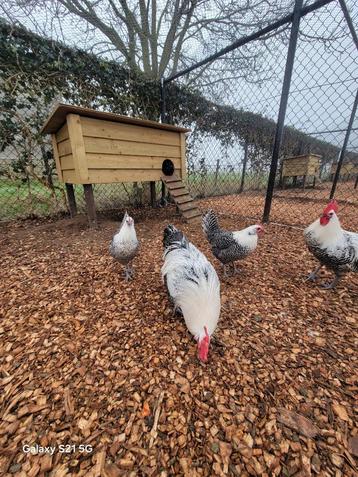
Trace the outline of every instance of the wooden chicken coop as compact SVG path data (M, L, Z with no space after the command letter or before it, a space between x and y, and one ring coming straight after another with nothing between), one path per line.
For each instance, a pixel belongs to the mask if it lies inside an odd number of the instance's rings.
M175 189L178 197L187 197L186 204L191 203L183 213L186 218L196 217L199 213L192 201L182 181L186 176L185 134L189 129L166 124L63 104L58 104L42 128L42 132L51 134L55 161L59 180L65 183L71 215L75 215L77 211L73 184L83 184L88 216L91 224L96 224L96 212L92 184L135 182L150 182L152 203L155 203L155 181L163 180L170 191Z
M340 171L340 177L344 179L348 180L357 176L358 174L358 162L357 164L353 162L343 162ZM331 180L333 180L337 170L337 163L332 163L330 173Z
M303 178L303 189L305 189L308 178L313 177L313 187L315 186L316 180L318 176L321 156L314 154L306 154L287 158L285 158L282 163L281 175L282 187L284 188L287 182L287 179L292 177L294 186L296 185L298 176Z

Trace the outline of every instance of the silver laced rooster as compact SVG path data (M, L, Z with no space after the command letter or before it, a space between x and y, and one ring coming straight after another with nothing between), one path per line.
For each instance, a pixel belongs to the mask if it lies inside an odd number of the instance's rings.
M235 261L244 259L253 252L255 251L258 243L258 236L265 231L262 226L257 224L248 227L239 231L227 231L220 228L216 215L211 209L204 215L202 224L204 232L210 244L213 255L222 263L224 270L224 276L227 276L226 265L233 264L234 273L240 270L236 268Z
M133 277L134 272L131 263L135 256L137 255L139 247L139 242L136 235L133 218L129 216L126 211L119 229L113 237L109 249L109 251L112 257L125 266L125 280L127 281Z
M323 211L322 215L308 227L304 231L305 240L309 250L321 264L308 276L307 280L314 281L320 268L324 265L335 273L335 279L330 283L322 286L328 289L334 288L343 274L350 271L358 272L358 233L351 232L343 230L341 226L337 215L338 205L336 201L332 200Z
M216 328L219 319L221 306L220 295L220 284L216 271L203 254L177 229L172 225L168 225L164 230L163 244L164 248L164 263L162 269L162 277L174 306L174 310L180 310L183 315L187 328L197 341L198 357L203 362L207 361L210 341L211 336Z

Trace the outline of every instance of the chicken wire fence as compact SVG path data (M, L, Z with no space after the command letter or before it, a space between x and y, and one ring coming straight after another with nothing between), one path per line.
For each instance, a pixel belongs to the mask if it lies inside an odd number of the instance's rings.
M187 73L163 83L162 120L189 127L192 131L187 138L188 189L203 210L211 207L221 214L262 219L270 171L292 23L288 21L262 36L252 38L244 44ZM271 220L292 225L302 225L315 216L330 196L335 173L352 112L357 88L357 47L338 1L319 1L319 8L301 16L287 108L271 207ZM153 92L149 95L146 85L144 94L128 73L121 73L120 81L112 83L113 71L104 79L89 71L88 60L81 57L79 62L87 77L78 72L67 75L60 88L56 83L55 94L47 98L41 92L49 86L37 78L24 81L23 90L18 91L23 65L1 63L2 81L6 94L0 92L2 121L7 127L0 151L0 220L35 215L50 215L68 210L63 185L58 182L48 138L41 136L39 130L52 106L58 100L78 105L152 119L159 119L159 85L153 85ZM354 118L334 196L348 213L356 213L358 202L358 126ZM149 184L129 183L125 184L98 184L93 187L97 210L122 209L127 203L136 206L150 201ZM304 185L302 173L283 177L285 159L294 156L306 156L300 167L306 167L308 153L320 156L316 177L308 174ZM78 210L85 211L82 186L75 186ZM357 25L358 13L356 8L349 8L353 25ZM65 46L56 46L63 57L69 54ZM97 58L100 70L105 63ZM34 87L28 94L29 80ZM161 184L157 184L157 197Z
M270 219L280 223L303 226L310 218L316 217L333 193L332 186L351 117L353 121L334 195L348 215L356 213L358 204L358 124L353 110L356 98L358 62L357 46L338 2L327 2L323 6L301 17L287 108L272 201ZM229 216L237 215L262 219L268 183L288 50L291 24L275 29L269 38L257 38L213 60L210 65L211 80L202 79L195 68L177 78L165 82L165 112L167 120L172 121L171 105L175 102L176 91L172 89L173 83L187 84L192 81L202 96L211 101L206 115L191 124L192 132L188 140L188 186L192 195L200 200L202 210L212 207ZM225 65L242 65L242 71L233 78L225 74ZM358 20L358 9L352 9L351 20L355 26ZM291 157L296 157L296 169L286 167ZM312 161L316 163L316 172L306 171Z

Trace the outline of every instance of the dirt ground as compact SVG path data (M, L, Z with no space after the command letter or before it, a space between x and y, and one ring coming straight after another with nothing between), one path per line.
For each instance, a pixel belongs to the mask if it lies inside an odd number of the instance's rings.
M223 476L357 476L358 434L355 406L357 402L357 353L358 275L347 275L334 292L303 281L316 263L305 248L301 230L273 225L268 226L255 254L245 261L240 275L224 280L219 265L210 252L199 225L184 225L171 208L152 211L145 209L133 212L142 249L135 261L136 278L130 283L124 282L122 268L108 255L108 244L118 224L114 220L102 219L99 230L88 230L85 217L49 222L18 222L1 226L0 357L1 384L0 475L25 477L39 475L62 476ZM173 316L160 276L162 261L162 230L169 221L181 228L215 265L221 279L222 311L216 337L205 365L198 361L194 342L181 319ZM249 225L250 221L227 217L223 201L221 223L228 228L240 228ZM53 453L26 453L23 448L25 444L56 448ZM343 226L350 227L353 216L343 219ZM324 272L321 281L332 276Z

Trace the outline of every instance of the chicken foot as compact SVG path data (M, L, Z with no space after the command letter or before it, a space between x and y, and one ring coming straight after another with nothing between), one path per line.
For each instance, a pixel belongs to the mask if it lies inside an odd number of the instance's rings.
M336 274L336 275L332 282L330 283L326 283L322 285L322 288L327 289L325 290L334 289L341 277L339 274Z
M237 267L235 262L233 262L226 264L221 264L223 265L224 277L225 278L232 276L241 272L242 271L241 269ZM230 268L231 269L231 273L228 273L228 268L230 272Z
M323 265L321 263L315 270L308 275L305 281L312 281L314 282L316 280L318 271L322 268Z
M128 264L126 265L125 266L125 281L128 281L132 279L134 275L134 269L130 266L132 265Z

